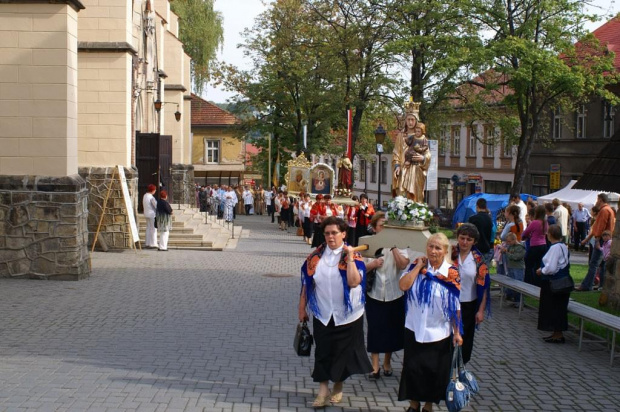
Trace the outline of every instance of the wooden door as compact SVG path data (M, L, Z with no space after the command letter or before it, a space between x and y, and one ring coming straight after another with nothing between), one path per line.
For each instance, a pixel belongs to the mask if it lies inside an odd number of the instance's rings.
M172 168L172 135L159 135L159 165L160 179L162 186L161 188L166 190L168 194L168 203L174 203L172 184L171 168Z
M158 188L159 144L159 134L153 133L141 133L137 132L136 137L136 166L138 170L138 209L139 213L143 213L142 199L149 184L153 184Z

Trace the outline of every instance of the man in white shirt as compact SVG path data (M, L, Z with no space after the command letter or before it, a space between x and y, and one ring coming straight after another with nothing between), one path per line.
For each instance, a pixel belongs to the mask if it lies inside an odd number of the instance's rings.
M249 187L249 186L246 185L244 190L242 194L243 202L244 200L245 214L249 215L254 203L254 197L252 192Z
M584 207L583 203L578 203L578 208L573 212L574 228L574 250L579 250L581 241L587 236L587 226L589 221L591 217L590 213L587 208ZM586 251L585 246L581 246L582 251Z
M264 200L266 207L268 216L272 216L272 223L274 223L274 218L273 201L274 195L273 191L265 190L264 193Z
M563 206L558 198L551 200L554 207L554 211L553 215L556 219L557 224L560 226L562 233L562 242L567 245L569 241L569 217L568 210Z
M523 227L524 231L527 226L526 218L527 214L527 207L526 205L521 198L520 194L518 193L511 195L510 202L518 206L520 209L519 217L523 223Z

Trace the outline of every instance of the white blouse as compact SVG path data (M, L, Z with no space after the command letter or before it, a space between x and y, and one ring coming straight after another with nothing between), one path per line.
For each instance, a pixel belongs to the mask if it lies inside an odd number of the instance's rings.
M460 302L471 302L477 299L476 280L477 267L471 251L463 261L459 253L458 259L459 273L461 279Z
M401 273L397 268L395 259L392 252L384 247L382 257L385 259L382 267L376 269L376 275L374 284L372 290L367 294L372 298L380 301L387 302L393 301L403 296L404 292L400 290L399 284L400 274ZM407 249L397 249L400 255L408 259Z
M547 252L544 256L542 260L544 267L542 267L541 271L543 275L553 275L566 266L569 262L569 253L566 245L561 242L558 242L550 246Z
M315 292L320 315L316 317L323 325L327 326L332 316L336 326L348 324L360 318L364 312L364 306L362 303L362 289L361 284L354 288L350 288L350 298L352 306L352 312L345 313L346 308L344 298L344 289L343 280L338 267L342 252L343 246L332 251L328 246L325 250L317 266L315 274L313 276L315 284Z
M423 343L436 342L445 339L451 335L452 329L451 321L444 316L441 293L446 292L445 287L437 282L433 281L431 293L432 294L430 306L420 304L417 299L416 292L421 281L424 275L419 275L412 286L413 296L413 300L407 300L408 308L405 323L405 327L415 333L416 341ZM439 273L446 276L451 265L445 261L435 273ZM433 271L430 263L426 270ZM404 271L401 278L409 272ZM461 304L457 303L458 311Z
M143 213L145 218L155 218L156 214L156 209L157 201L153 195L148 192L144 194L143 201Z

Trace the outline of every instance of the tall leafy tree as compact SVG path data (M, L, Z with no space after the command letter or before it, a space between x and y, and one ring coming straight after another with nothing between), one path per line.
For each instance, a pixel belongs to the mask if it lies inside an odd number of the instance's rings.
M422 102L421 112L422 118L426 118L426 114L433 115L437 107L444 103L454 89L454 85L463 74L467 73L467 62L472 49L479 45L477 29L470 18L462 9L462 3L458 0L451 1L441 0L383 0L378 3L382 5L387 18L392 21L395 31L392 39L388 45L388 50L398 55L400 64L407 68L408 74L407 95L412 97L414 101Z
M479 28L481 47L472 51L470 61L474 70L485 74L467 82L472 86L467 93L462 93L463 103L472 108L504 108L504 134L514 133L514 142L517 146L517 159L512 192L520 192L525 180L534 143L543 139L548 112L559 106L581 101L596 94L601 95L613 101L618 100L604 87L615 80L612 55L603 48L593 36L583 36L583 23L592 18L584 13L584 2L580 0L463 0L463 10L469 10L469 16Z
M224 42L223 34L222 17L220 13L214 10L214 0L176 0L171 3L172 11L180 17L179 30L179 36L185 51L191 58L191 71L194 87L197 94L201 93L209 78L211 64L215 59L217 50Z
M345 118L346 110L351 109L353 113L352 120L352 141L355 149L366 110L374 104L393 104L393 93L389 92L398 86L398 81L394 65L396 61L393 54L386 51L386 46L393 37L394 28L387 16L384 8L377 1L361 0L306 0L312 13L310 17L316 26L324 27L327 32L325 37L324 56L328 56L338 62L333 66L336 77L333 82L340 86L342 107L341 116Z

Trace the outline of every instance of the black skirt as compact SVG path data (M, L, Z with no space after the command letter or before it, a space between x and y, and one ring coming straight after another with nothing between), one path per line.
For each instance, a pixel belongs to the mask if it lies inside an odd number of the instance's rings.
M551 293L548 280L542 280L541 283L539 308L538 319L538 329L544 331L549 331L553 332L558 331L566 331L568 328L567 307L569 302L570 293L555 294Z
M372 371L372 366L365 351L363 329L363 317L348 324L336 327L332 318L326 327L317 319L313 318L313 331L316 344L315 353L315 362L312 377L314 382L322 382L326 381L341 382L354 374L365 374Z
M371 353L380 353L395 352L403 349L404 340L405 308L405 295L393 301L387 302L378 301L368 296L366 298L366 314L368 326L367 341L367 351Z
M452 344L450 336L440 341L428 343L420 343L416 341L414 332L405 328L403 371L401 377L398 397L399 401L411 400L421 402L433 402L438 404L441 400L445 400L445 394L450 378L450 369L452 358Z
M304 236L309 239L312 237L312 227L313 227L309 217L305 217L302 224L303 229L304 233Z
M463 325L463 340L462 351L463 361L466 365L469 362L473 348L474 337L475 333L475 318L478 307L478 301L475 300L470 302L461 302L461 314Z

